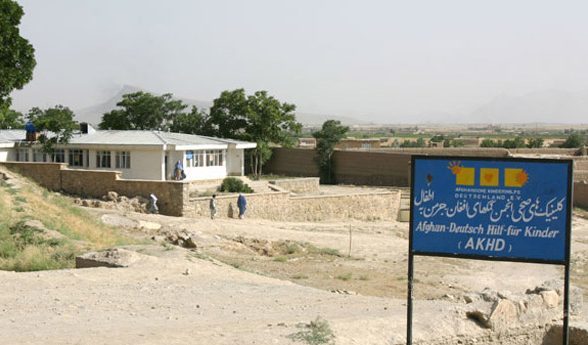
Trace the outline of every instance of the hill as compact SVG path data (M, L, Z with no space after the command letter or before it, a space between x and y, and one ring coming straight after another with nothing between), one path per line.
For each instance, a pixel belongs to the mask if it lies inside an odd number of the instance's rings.
M69 198L42 188L17 174L7 171L4 167L0 167L0 201L0 270L31 271L66 268L71 268L75 266L75 256L89 250L96 250L127 243L133 243L133 240L114 229L99 222L84 210L74 206Z

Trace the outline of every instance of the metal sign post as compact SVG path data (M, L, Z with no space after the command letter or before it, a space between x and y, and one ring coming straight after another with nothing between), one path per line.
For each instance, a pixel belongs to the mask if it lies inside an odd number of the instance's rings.
M413 156L411 163L411 195L408 272L407 315L407 344L412 345L413 284L414 266L414 255L433 256L498 261L524 262L565 265L563 315L563 344L568 345L570 258L573 162L569 160L483 158L475 157Z

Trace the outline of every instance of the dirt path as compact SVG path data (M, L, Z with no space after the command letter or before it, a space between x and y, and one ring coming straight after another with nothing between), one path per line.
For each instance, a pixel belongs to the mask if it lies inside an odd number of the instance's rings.
M336 344L400 344L404 343L406 308L406 284L407 224L394 222L280 223L253 219L233 220L190 219L99 210L93 210L99 217L107 213L109 223L121 222L131 232L158 240L167 232L186 230L195 240L199 248L192 251L160 244L138 248L146 256L137 264L127 268L111 269L101 268L24 273L0 272L0 344L283 344L296 343L287 336L302 330L296 324L310 322L318 316L328 321L336 337ZM487 331L465 317L465 304L459 299L464 293L489 287L499 291L524 291L545 281L562 277L561 269L555 266L513 263L499 263L420 257L416 259L415 304L415 340L428 340L430 344L454 344L456 340L474 337L490 339ZM577 217L574 221L575 237L574 258L587 257L588 221ZM585 261L577 260L575 280L582 284L585 280ZM276 250L289 247L283 243L295 244L300 248L287 255ZM347 258L350 228L353 236L351 256ZM260 252L265 246L276 252L269 256ZM530 344L524 333L521 344Z

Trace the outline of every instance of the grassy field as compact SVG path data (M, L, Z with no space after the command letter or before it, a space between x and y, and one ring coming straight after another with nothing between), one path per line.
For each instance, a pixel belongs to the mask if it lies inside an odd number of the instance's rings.
M31 271L67 268L75 267L75 256L86 251L97 250L120 245L136 243L134 239L121 233L117 230L102 224L93 218L83 210L73 205L69 198L46 190L27 180L18 178L18 186L9 184L4 181L0 181L0 270ZM30 220L39 220L48 231L25 224Z

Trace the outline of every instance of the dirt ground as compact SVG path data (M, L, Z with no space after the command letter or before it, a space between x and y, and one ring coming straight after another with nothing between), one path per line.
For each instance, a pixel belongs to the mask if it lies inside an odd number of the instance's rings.
M189 219L106 210L90 209L97 217L141 238L152 239L152 244L130 248L141 254L141 260L127 268L98 268L24 273L0 272L0 344L288 344L297 342L287 336L300 330L301 323L307 323L319 316L328 321L335 335L335 344L402 344L405 340L408 223L354 221L289 223L250 219ZM425 257L415 259L415 339L434 344L453 344L456 337L486 336L488 332L464 317L462 296L471 291L480 291L488 287L494 290L518 292L533 288L548 280L563 279L563 268L550 265L504 263ZM588 223L583 212L577 212L573 221L572 284L588 289ZM189 234L198 247L190 250L167 244L166 235L179 231ZM574 316L573 322L581 322L586 319L586 314Z

